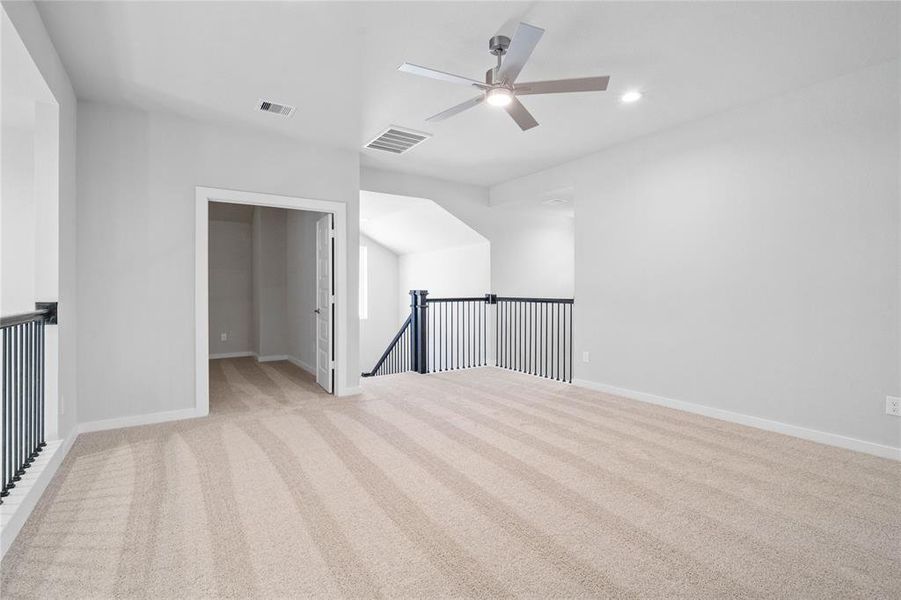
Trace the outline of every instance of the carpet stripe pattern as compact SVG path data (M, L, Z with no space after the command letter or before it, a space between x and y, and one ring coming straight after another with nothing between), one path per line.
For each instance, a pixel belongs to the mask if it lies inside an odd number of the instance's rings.
M211 415L207 418L81 435L0 568L2 598L901 598L901 467L899 463L493 368L481 368L423 376L410 373L366 379L362 395L339 399L323 394L309 375L288 362L258 363L252 357L210 361Z

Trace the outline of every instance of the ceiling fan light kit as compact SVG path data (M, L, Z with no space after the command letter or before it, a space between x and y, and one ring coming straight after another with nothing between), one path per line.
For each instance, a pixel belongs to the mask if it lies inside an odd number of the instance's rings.
M513 94L511 90L499 87L491 89L486 92L486 101L493 106L503 107L509 105L513 99Z
M536 127L538 123L516 96L529 95L595 91L605 91L609 83L609 76L516 83L517 78L544 33L543 29L524 23L520 23L512 39L502 35L493 36L489 41L489 50L497 59L497 66L487 70L484 82L405 62L397 69L407 73L473 87L480 91L480 95L427 118L431 122L442 121L485 102L492 106L504 108L523 131Z

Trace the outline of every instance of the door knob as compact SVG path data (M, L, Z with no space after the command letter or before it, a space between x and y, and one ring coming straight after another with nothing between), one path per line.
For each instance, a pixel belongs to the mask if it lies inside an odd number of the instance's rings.
M313 311L315 312L313 313L320 314L320 309L318 308Z

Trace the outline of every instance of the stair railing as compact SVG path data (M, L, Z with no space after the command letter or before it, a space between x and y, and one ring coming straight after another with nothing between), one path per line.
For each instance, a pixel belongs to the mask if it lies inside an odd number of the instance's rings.
M44 385L45 325L57 324L57 303L36 303L36 311L0 318L0 361L2 365L0 381L0 403L2 407L2 420L0 424L2 487L0 491L0 501L9 494L46 445L45 435Z
M413 354L411 346L412 335L412 315L407 317L403 324L371 371L362 373L362 377L367 377L393 374L413 370Z
M502 297L492 294L477 297L429 298L427 290L411 290L411 313L373 370L362 375L369 376L414 371L424 374L492 365L497 367L570 383L573 376L573 298Z

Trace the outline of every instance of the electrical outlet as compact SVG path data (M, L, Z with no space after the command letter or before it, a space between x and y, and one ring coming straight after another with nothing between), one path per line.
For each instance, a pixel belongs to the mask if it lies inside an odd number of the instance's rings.
M222 342L226 342L227 340L227 333L224 332L220 334L220 341Z
M589 357L589 352L587 351L583 351L582 354L582 362L586 363L590 362Z
M885 411L887 415L901 416L901 397L886 396L886 400Z

